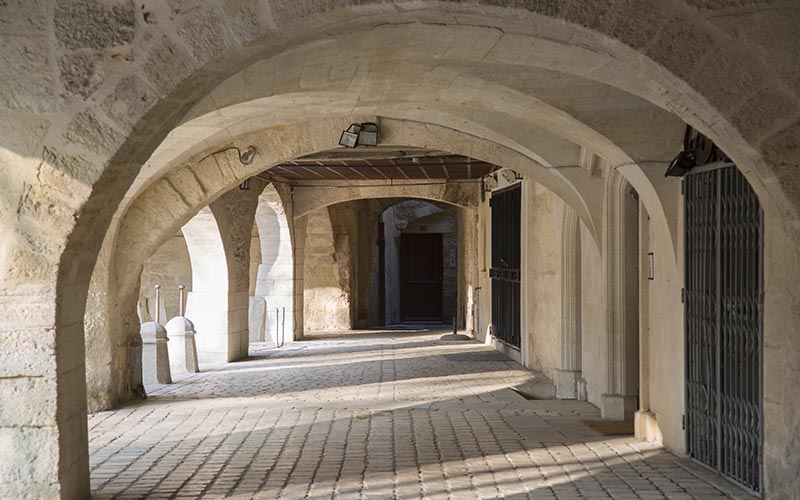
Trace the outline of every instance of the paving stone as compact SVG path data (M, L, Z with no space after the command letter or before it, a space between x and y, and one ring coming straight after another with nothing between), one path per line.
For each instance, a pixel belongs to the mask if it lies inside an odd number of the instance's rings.
M280 349L251 349L251 359L188 376L152 391L147 402L89 416L92 486L95 498L185 498L486 499L490 498L595 499L692 499L725 497L725 493L681 459L660 448L636 441L633 437L603 438L579 422L583 419L600 417L598 409L587 403L571 401L528 401L507 389L530 381L535 375L477 343L453 345L437 341L442 332L391 332L341 336L333 335L295 343Z

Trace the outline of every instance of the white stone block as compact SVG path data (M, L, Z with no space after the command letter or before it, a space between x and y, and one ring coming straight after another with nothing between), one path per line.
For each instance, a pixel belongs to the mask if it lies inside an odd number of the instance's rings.
M141 325L140 332L142 340L142 373L143 383L147 385L154 384L167 384L172 383L168 350L167 345L168 340L166 329L161 324L154 322L146 322Z
M186 318L181 316L173 317L167 324L165 328L168 336L173 341L168 344L170 366L171 370L178 373L195 373L199 372L199 367L197 351L195 339L195 331L193 323Z
M268 305L266 300L262 297L254 296L256 297L250 297L248 321L249 339L250 342L264 342L265 340L266 314Z

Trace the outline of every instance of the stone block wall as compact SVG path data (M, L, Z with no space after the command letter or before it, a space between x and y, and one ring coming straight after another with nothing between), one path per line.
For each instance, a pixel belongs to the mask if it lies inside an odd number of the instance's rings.
M145 261L141 275L141 283L139 293L139 301L148 316L143 321L150 321L155 319L154 285L158 284L162 285L161 293L162 308L161 323L165 324L169 319L178 315L179 305L179 298L178 285L186 286L185 292L186 296L192 289L192 272L189 254L183 234L179 233L165 242L158 251Z
M321 331L346 330L352 328L350 292L351 262L349 235L342 224L337 224L336 233L332 224L332 211L342 212L342 208L331 207L316 210L306 215L306 239L304 273L304 331ZM340 212L339 217L345 216Z

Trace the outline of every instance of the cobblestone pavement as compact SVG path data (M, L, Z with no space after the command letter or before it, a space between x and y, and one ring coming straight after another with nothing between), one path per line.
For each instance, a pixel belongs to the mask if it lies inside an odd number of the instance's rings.
M531 498L563 499L640 498L706 499L733 496L748 498L712 474L654 446L626 437L603 437L580 422L600 417L595 406L573 401L528 401L509 388L535 380L536 375L479 343L438 341L442 332L388 331L323 336L277 349L255 349L250 359L212 369L151 390L149 400L123 408L89 416L92 490L96 498L228 498L446 499Z

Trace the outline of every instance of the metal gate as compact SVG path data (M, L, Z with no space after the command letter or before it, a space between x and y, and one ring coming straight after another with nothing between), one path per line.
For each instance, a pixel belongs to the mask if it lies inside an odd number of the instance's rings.
M684 178L685 215L686 421L686 437L689 456L717 470L722 474L755 491L762 491L762 345L763 277L762 272L763 214L756 195L744 177L735 166L727 165L722 168L704 167L691 172Z
M521 190L519 184L493 193L491 198L492 218L492 264L490 270L490 276L492 280L492 331L496 338L516 348L520 348L520 307L521 227Z

